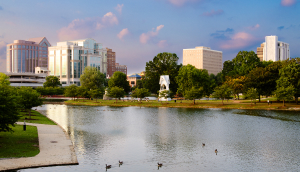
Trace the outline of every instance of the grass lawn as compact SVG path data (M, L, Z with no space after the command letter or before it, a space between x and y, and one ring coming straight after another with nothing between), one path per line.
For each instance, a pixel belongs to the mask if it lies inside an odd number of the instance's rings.
M288 109L293 110L299 110L300 106L295 103L288 103L287 101L284 108L282 102L274 102L268 105L267 100L274 101L274 98L270 98L266 99L262 99L261 102L256 101L256 104L252 103L251 105L251 100L224 100L224 106L221 100L197 100L195 105L192 100L179 100L175 101L163 102L154 101L154 100L146 102L147 101L142 101L142 103L137 101L126 101L118 100L116 104L116 100L97 100L97 102L94 100L86 100L88 99L82 100L83 99L75 100L69 100L65 102L65 104L74 105L78 105L101 106L131 106L154 107L176 107L181 108L179 107L186 108L214 108L237 109L258 109L279 110L277 109L284 110Z
M33 126L26 126L26 131L23 131L23 125L15 125L15 127L13 127L14 132L13 133L7 132L0 132L0 158L22 157L31 157L36 155L40 152L39 149L38 135L37 131L37 127Z
M17 121L21 122L24 122L24 119L26 122L33 123L43 124L52 125L56 125L56 124L45 116L36 111L32 110L31 111L31 119L29 119L29 115L27 111L26 112L24 111L25 112L20 112L20 116L21 116L19 120ZM26 121L25 119L26 117L27 119Z

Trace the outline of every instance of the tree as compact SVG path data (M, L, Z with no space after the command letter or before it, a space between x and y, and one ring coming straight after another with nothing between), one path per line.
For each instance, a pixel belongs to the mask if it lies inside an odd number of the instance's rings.
M22 88L18 89L18 94L20 97L19 102L22 107L23 108L27 110L28 110L29 114L29 119L31 119L31 108L42 105L42 99L40 98L40 94L35 90L29 87L20 87Z
M126 74L122 73L123 72L116 71L113 75L108 82L109 88L118 87L122 88L127 94L130 90L130 86L128 80L127 82L127 78Z
M52 88L56 87L61 86L60 81L60 79L58 77L54 76L47 76L46 78L46 82L42 85L45 87L52 87Z
M214 91L216 92L213 93L213 97L216 98L221 98L222 102L223 106L224 105L223 101L225 98L229 98L232 93L232 91L228 85L224 84L223 85L216 87Z
M293 85L289 85L288 87L281 86L277 87L277 88L274 93L276 95L277 99L282 100L283 100L283 106L285 106L285 101L292 100L293 98L293 96L295 93Z
M142 77L143 83L143 87L147 89L151 92L153 93L157 93L160 89L159 81L161 75L169 75L170 83L170 91L174 93L177 91L178 86L175 78L178 74L179 69L183 65L177 65L177 63L178 59L179 59L175 53L171 53L163 52L165 53L160 53L155 56L152 61L147 62L146 64L145 71L145 76Z
M82 99L83 97L82 101L84 101L84 97L85 98L89 97L89 92L88 88L83 86L79 86L79 88L78 86L76 92L77 90L77 96L81 97Z
M99 89L103 90L106 79L104 74L100 72L97 68L88 66L89 67L85 67L83 74L80 77L80 81L81 85L89 90L94 89Z
M164 90L162 91L158 91L159 93L159 98L163 98L167 100L170 96L171 92L170 90ZM162 104L162 101L161 102Z
M256 88L249 88L249 89L246 93L246 97L250 99L251 99L251 105L252 103L253 98L255 101L258 95Z
M298 104L298 98L300 95L300 64L295 61L299 59L293 59L293 60L281 69L280 68L279 75L280 77L277 82L277 86L282 83L288 82L289 83L294 87L294 95L296 103Z
M198 88L192 87L190 90L186 91L185 96L186 99L193 100L193 104L195 104L195 99L199 99L203 97L204 93L203 88L201 87L197 89Z
M136 84L136 88L145 88L143 86L143 82L140 78L139 80L137 80Z
M227 84L232 90L235 97L237 96L239 100L239 94L243 92L244 85L246 77L244 76L238 76L237 78L231 77L227 76L229 77L226 77L226 81L225 84Z
M211 93L210 88L211 83L209 79L209 76L207 70L198 69L193 66L189 64L186 66L182 66L179 71L177 78L176 76L176 81L178 85L178 89L177 93L179 94L183 94L184 98L187 92L194 87L196 89L200 89L198 88L202 87L204 94L202 95L208 95Z
M69 86L68 85L65 89L65 92L64 93L65 97L73 97L73 100L75 100L75 97L78 96L77 88L78 86L74 84L73 84Z
M103 97L103 93L101 89L93 89L88 92L91 97L91 98L96 99L96 103L97 102L97 98L101 97L102 95Z
M20 107L18 103L19 102L19 98L15 93L13 89L9 86L7 82L2 82L1 80L0 87L0 132L11 132L13 131L11 127L9 126L14 126L15 122L17 122L20 117L19 116L19 109Z
M140 102L141 100L142 99L150 95L151 94L148 89L142 88L138 89L140 88L136 88L132 94L132 97L140 98Z
M8 76L5 74L0 72L0 85L5 85L9 86L10 85L9 76Z
M111 88L108 90L108 95L109 97L116 98L116 102L117 104L117 99L120 99L118 98L124 97L125 93L124 89L116 86Z

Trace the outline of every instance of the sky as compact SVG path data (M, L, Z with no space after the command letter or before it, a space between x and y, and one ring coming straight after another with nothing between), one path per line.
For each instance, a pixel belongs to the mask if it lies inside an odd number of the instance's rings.
M179 58L178 62L182 63L183 49L203 46L223 52L223 61L233 59L239 51L255 51L264 41L266 36L277 35L279 40L289 44L291 58L300 57L300 0L84 0L74 0L70 1L54 0L0 0L0 72L6 72L6 45L16 40L26 40L37 37L46 37L53 46L62 41L91 38L116 52L117 63L128 66L128 74L139 73L145 70L146 62L151 61L159 53L165 52L176 53Z

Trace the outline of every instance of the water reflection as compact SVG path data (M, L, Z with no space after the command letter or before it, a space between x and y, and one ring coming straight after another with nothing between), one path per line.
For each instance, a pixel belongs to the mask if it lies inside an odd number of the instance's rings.
M144 108L136 107L96 107L53 105L46 105L38 108L41 112L61 125L69 134L75 146L77 157L79 162L79 166L63 166L21 170L22 171L105 171L105 164L111 164L112 168L106 171L151 171L157 170L166 171L289 171L297 171L300 164L297 158L300 152L300 137L299 115L295 112L269 111L231 110L213 109ZM164 164L160 169L157 165L158 162ZM124 161L123 165L119 166L118 160ZM219 153L214 153L217 148Z

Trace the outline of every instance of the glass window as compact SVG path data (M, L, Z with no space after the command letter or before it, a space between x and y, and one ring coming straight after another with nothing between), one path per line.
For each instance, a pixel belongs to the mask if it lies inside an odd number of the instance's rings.
M30 48L28 47L30 46L26 46L26 49Z
M65 80L64 82L63 80L62 84L66 84ZM63 76L65 75L63 75L62 78L65 78Z
M17 48L17 45L14 45L14 48Z
M35 46L31 47L34 49L35 49Z
M18 48L21 48L21 45L18 45Z
M22 48L25 49L25 45L23 45Z

